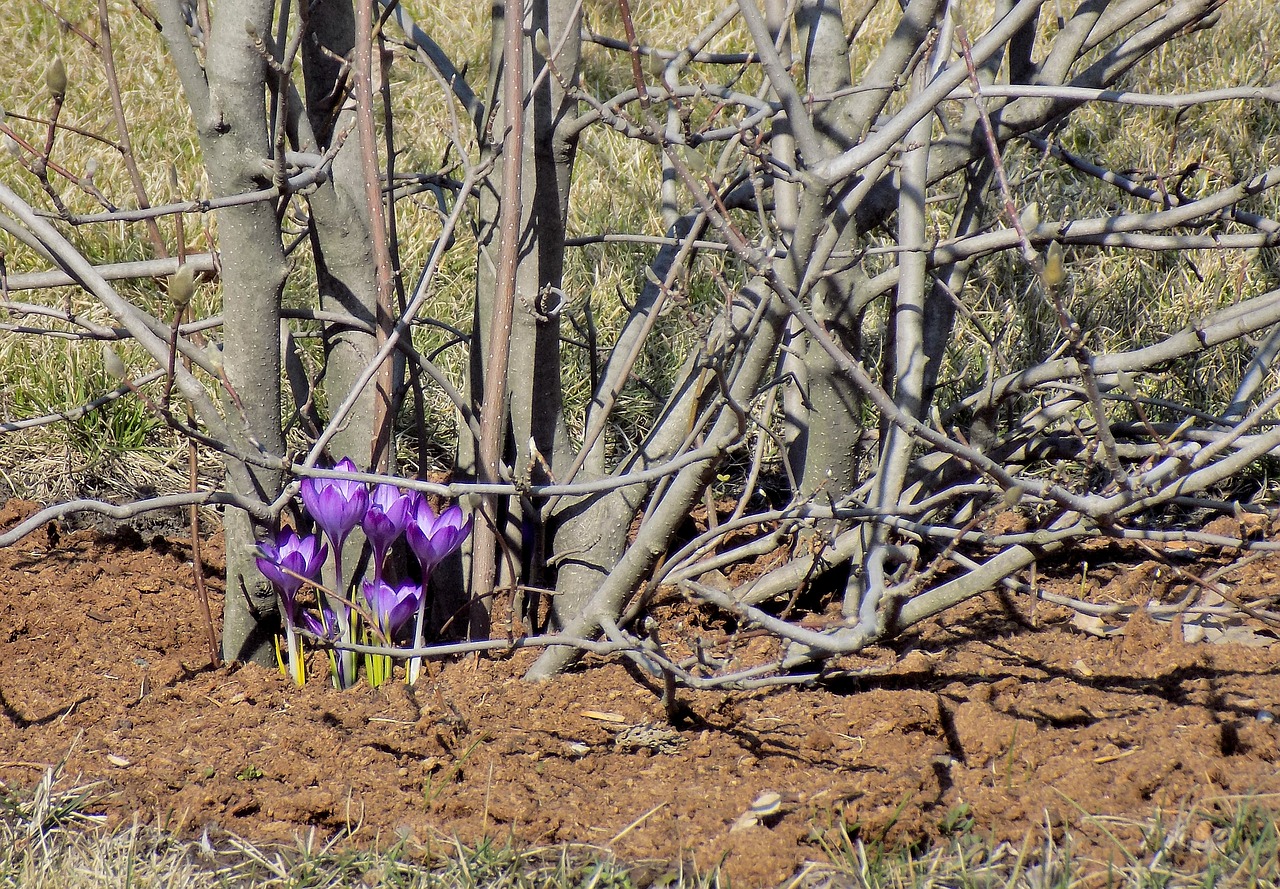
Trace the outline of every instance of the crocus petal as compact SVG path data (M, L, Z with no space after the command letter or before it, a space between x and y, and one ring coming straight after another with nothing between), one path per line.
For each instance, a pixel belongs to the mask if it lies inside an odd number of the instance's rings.
M362 526L379 559L404 531L412 516L416 503L416 494L403 492L391 484L382 483L375 487L367 510L363 517Z
M385 616L395 603L395 591L383 580L366 580L362 585L363 596L379 627L385 627Z
M472 519L466 516L458 505L451 506L438 516L424 498L419 502L418 507L406 530L406 540L420 562L424 575L429 573L442 561L458 548L472 529Z
M388 614L387 619L387 632L393 635L399 631L404 625L416 612L422 596L422 588L406 581L398 590L398 601Z
M257 550L258 554L255 560L257 567L264 577L278 587L284 588L299 585L300 582L284 574L280 569L281 556L276 545L268 541L262 541L257 544Z
M421 563L424 573L429 572L458 548L472 530L472 518L466 517L459 506L453 505L431 521L420 521L410 525L406 535L410 546Z
M306 630L314 635L331 641L337 639L339 634L338 618L331 609L324 607L322 611L322 616L318 616L314 612L308 611L301 612L299 621Z
M278 588L283 603L287 624L296 625L298 621L297 593L306 579L314 579L320 570L328 554L327 547L311 534L301 538L291 529L286 528L279 533L274 541L265 541L258 544L258 555L255 561L262 574Z
M382 483L376 485L370 500L370 508L376 508L391 519L394 524L402 530L409 520L418 502L418 496L416 492L410 491L404 491L392 484Z
M388 636L395 634L410 616L416 611L421 595L421 588L409 581L405 581L394 587L381 580L364 582L362 588L365 600L369 607L380 630Z
M345 479L317 478L306 478L301 485L301 495L306 509L334 545L339 545L362 520L369 505L369 491L363 483ZM345 458L333 467L336 471L355 473L360 470L349 458Z
M258 544L257 566L264 576L279 588L286 599L291 599L304 582L293 574L313 580L327 556L327 547L311 535L300 538L292 529L283 529L274 541L265 541Z
M386 551L400 534L400 529L396 527L392 519L380 511L371 507L362 520L362 527L366 536L377 553L380 555Z

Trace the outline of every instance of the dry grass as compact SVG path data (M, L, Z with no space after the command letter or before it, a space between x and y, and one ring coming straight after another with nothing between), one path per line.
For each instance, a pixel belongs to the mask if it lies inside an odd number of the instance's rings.
M1185 250L1167 254L1093 247L1068 250L1069 307L1087 333L1089 347L1098 353L1146 345L1209 313L1280 284L1274 251ZM1197 106L1182 113L1098 103L1082 109L1058 136L1064 148L1151 187L1176 190L1188 199L1200 198L1261 172L1275 157L1268 149L1280 136L1280 110L1262 103L1236 101ZM1280 45L1274 42L1278 20L1275 6L1265 0L1237 0L1226 5L1219 25L1163 47L1127 78L1123 85L1140 92L1171 93L1275 82L1280 73ZM966 294L975 315L990 330L1004 332L1000 344L1012 364L1049 355L1062 339L1050 307L1036 297L1031 274L1012 255L981 265ZM1008 158L1021 206L1036 202L1045 221L1152 211L1158 207L1066 170L1028 145L1014 144ZM1239 340L1224 348L1191 357L1169 374L1137 380L1142 393L1201 408L1228 403L1253 346ZM992 355L962 345L968 337L957 337L951 373L956 392L969 391L981 378L965 367L981 369ZM1280 199L1273 191L1243 209L1274 217L1280 212Z
M1095 352L1147 342L1207 312L1276 283L1276 264L1269 254L1202 251L1151 255L1092 248L1070 252L1071 308L1084 322ZM1181 115L1109 105L1086 108L1060 135L1064 145L1112 169L1159 173L1167 182L1192 166L1181 187L1192 197L1257 170L1260 146L1273 145L1280 129L1280 112L1252 102L1206 105ZM125 105L142 174L153 202L203 195L205 187L196 140L159 36L124 0L110 2ZM95 52L35 2L0 5L0 100L16 133L38 143L43 129L12 114L47 115L42 70L55 51L65 57L72 83L62 121L114 139L109 99ZM942 408L980 383L987 362L1004 358L1011 365L1049 355L1061 337L1055 320L1041 301L1027 297L1032 279L1016 258L1002 257L981 264L964 293L976 320L999 335L994 349L960 325L939 396ZM1128 81L1132 88L1164 92L1275 80L1275 8L1268 0L1231 0L1218 27L1189 37L1143 63ZM569 226L571 236L619 231L661 235L658 153L603 126L585 132L579 148ZM71 408L107 388L96 344L0 333L0 420ZM51 427L0 441L0 468L15 490L33 491L19 458L35 449L96 474L115 473L119 455L145 450L166 464L175 447L142 408L114 405L86 424ZM624 391L618 416L620 437L644 434L656 401L723 299L716 278L733 287L745 271L727 256L703 253L687 277L688 305L662 318L636 369L641 381ZM457 118L431 73L400 49L390 71L397 99L398 169L459 172L459 152L477 155L473 138L455 130ZM564 277L566 334L577 339L589 303L603 348L609 347L640 287L654 248L612 244L570 249ZM1098 215L1140 205L1105 186L1081 180L1023 145L1008 152L1020 204L1038 202L1044 219ZM1185 361L1174 373L1137 383L1153 395L1202 406L1227 396L1249 347L1242 343ZM426 29L467 63L470 81L482 90L487 78L487 9L410 1L406 5ZM465 225L433 283L426 314L461 329L470 329L476 244ZM640 42L678 46L714 17L715 6L679 0L636 6ZM410 288L440 229L440 210L429 193L399 203L400 255ZM118 153L86 136L63 133L53 157L81 174L90 154L100 161L96 181L123 207L134 204ZM141 226L110 225L75 229L74 238L93 261L141 259L148 251ZM583 83L599 95L630 87L630 73L613 51L590 44L584 48ZM568 343L563 350L566 408L573 428L590 394L584 350ZM423 325L414 340L460 384L466 353L442 328ZM852 65L864 66L894 22L896 5L882 3L855 42ZM430 394L428 431L439 459L446 462L454 433L451 408L441 394ZM70 289L22 297L69 308L101 323L110 321L104 311L81 291ZM289 305L310 304L315 296L307 246L302 245L286 295ZM593 0L585 5L586 22L599 34L623 36L615 4ZM58 5L71 24L96 34L96 2L76 0ZM145 282L120 287L124 293L159 315L169 311L159 287ZM43 204L37 184L5 156L0 165L5 182ZM10 273L41 267L44 261L0 235ZM719 51L740 51L750 44L742 24L734 22L707 47ZM216 239L215 221L188 220L187 242L204 250ZM203 315L219 311L218 286L201 285L194 307ZM90 198L64 182L58 187L74 210L95 210ZM867 363L876 363L878 307L868 315ZM736 85L748 91L758 86L758 72L747 70ZM695 66L691 75L722 79L725 71ZM144 368L146 357L125 347L125 360ZM982 12L967 8L970 29L980 28ZM1041 37L1048 41L1057 25L1045 15ZM311 339L308 359L318 367L319 345ZM167 219L160 226L172 246L175 226ZM169 183L170 160L178 170L178 192ZM1276 213L1275 196L1253 210Z
M206 887L387 885L405 887L484 887L490 889L537 887L664 887L670 889L705 889L731 885L719 866L704 870L684 862L621 862L605 848L575 845L524 848L507 841L484 842L471 848L448 838L393 837L371 849L350 847L339 838L320 843L313 834L290 846L258 845L238 836L206 830L199 837L185 837L136 822L115 832L96 828L100 787L77 785L50 768L34 788L19 792L0 785L0 886L58 889L98 887ZM1109 836L1118 828L1138 827L1144 842L1137 850L1116 843L1090 855L1077 852L1075 834L1050 828L1017 844L983 840L963 807L950 812L941 826L950 839L927 849L896 850L852 837L845 827L811 830L825 859L803 864L783 886L793 889L923 889L927 887L1003 887L1007 889L1128 889L1280 885L1280 835L1271 797L1209 799L1177 812L1157 812L1140 825L1084 815L1083 824L1093 836Z

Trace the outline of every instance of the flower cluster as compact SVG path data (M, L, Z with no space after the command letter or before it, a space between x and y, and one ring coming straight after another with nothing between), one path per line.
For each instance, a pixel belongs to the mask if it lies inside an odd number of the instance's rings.
M305 680L300 629L325 640L350 643L361 637L373 644L390 645L415 615L414 645L422 647L427 583L434 568L459 547L471 531L472 522L456 504L437 514L423 495L382 482L371 487L350 479L305 479L301 484L302 503L328 543L313 535L300 536L291 529L283 529L274 539L257 544L257 566L279 592L285 629L285 647L280 664L300 686ZM343 561L344 544L357 526L363 531L372 559L372 576L360 583L356 603L343 596L348 587ZM421 581L388 580L390 553L402 536L421 568ZM356 680L356 655L347 648L330 652L331 677L338 688L348 688ZM383 655L366 656L366 676L375 687L391 677L391 659ZM301 606L298 594L305 584L318 589L318 608L314 612ZM352 474L359 471L350 459L343 459L333 469ZM333 569L328 588L319 580L331 554ZM408 681L415 681L420 662L416 658L409 662Z

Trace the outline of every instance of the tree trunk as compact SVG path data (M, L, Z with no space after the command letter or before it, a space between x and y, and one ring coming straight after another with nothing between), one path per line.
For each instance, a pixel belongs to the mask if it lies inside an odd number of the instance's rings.
M804 69L808 91L817 95L845 94L815 115L814 127L819 136L822 157L804 159L810 165L845 150L863 138L890 95L887 89L851 91L848 42L839 3L832 0L802 0L796 12L798 44L805 48ZM809 421L803 458L792 461L801 468L800 493L808 498L822 490L826 496L841 497L858 485L857 462L863 427L860 396L855 385L831 357L806 337L803 344L808 384ZM860 272L855 268L823 280L812 293L813 314L851 354L861 354L861 312L856 304ZM861 79L865 84L891 83L901 78L932 24L940 0L914 0L907 7L885 48ZM857 228L847 212L832 213L832 223L840 232L834 249L848 255L856 244ZM793 261L809 263L813 256L796 253ZM832 202L839 209L841 199Z
M325 357L324 383L330 406L341 404L376 354L377 286L369 214L365 199L358 145L353 137L335 157L329 178L309 198L312 243L322 310L352 317L360 325L324 324ZM307 118L314 145L303 150L325 151L331 147L334 135L350 125L355 115L350 107L343 108L346 78L341 60L350 56L356 43L356 24L351 0L324 0L312 4L303 21L312 36L301 45L307 100ZM376 389L371 384L363 391L340 430L331 438L330 455L334 461L348 456L360 466L369 465L376 410Z
M224 399L234 444L247 452L284 453L281 417L280 299L287 270L273 203L258 202L223 208L218 215L223 301L224 369L232 390ZM264 163L273 152L264 109L267 94L264 64L247 30L269 35L275 3L270 0L227 0L219 4L206 45L206 63L201 69L184 24L180 0L166 0L158 6L165 35L193 112L213 196L239 195L271 184ZM272 639L278 618L275 589L255 568L253 546L261 532L246 512L228 506L225 517L227 580L222 642L225 660L273 664ZM283 481L280 472L247 465L249 482L245 491L235 483L238 473L228 473L234 493L267 502L278 496Z
M514 468L517 478L534 484L551 481L531 450L531 442L553 470L573 460L562 411L560 367L560 309L566 215L576 146L576 102L563 88L577 77L581 9L567 0L541 0L532 4L526 31L546 34L557 73L539 77L548 63L528 39L524 48L524 85L540 84L526 104L521 179L523 191L508 362L503 462ZM476 308L471 354L470 392L472 404L479 413L498 288L499 218L504 197L500 161L482 187L480 192ZM549 532L536 505L523 498L511 498L497 512L500 533L525 554L526 583L540 586ZM492 51L497 76L491 79L482 161L499 161L504 148L501 67L505 4L495 4ZM460 439L459 470L474 478L479 473L475 444L465 433ZM520 579L503 573L498 586L511 585ZM473 554L473 558L495 558L496 552ZM499 559L499 567L506 572L505 559Z

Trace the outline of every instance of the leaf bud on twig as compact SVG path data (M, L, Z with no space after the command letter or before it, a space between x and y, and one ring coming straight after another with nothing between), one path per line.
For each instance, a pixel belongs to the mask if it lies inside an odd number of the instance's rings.
M551 59L551 47L546 33L541 29L537 29L533 36L533 42L535 50L545 59Z
M216 373L222 373L224 366L223 355L221 347L218 343L210 341L207 345L205 351L210 365Z
M1064 262L1063 249L1059 242L1052 241L1046 253L1044 269L1044 280L1046 285L1051 288L1058 288L1066 281L1066 274Z
M182 309L189 305L195 291L194 272L193 267L183 262L179 267L176 273L169 278L168 288L169 298L177 308Z
M68 86L68 74L65 64L60 55L55 55L53 59L47 66L44 74L46 86L50 93L55 99L60 101L65 98Z
M1116 374L1116 383L1123 393L1131 398L1137 398L1137 390L1133 374L1127 371L1121 371Z
M1040 225L1040 210L1037 202L1031 201L1020 214L1020 222L1025 232L1032 232Z
M700 152L693 148L687 145L680 145L679 152L681 157L692 173L705 175L709 169L707 162Z
M101 348L103 364L106 374L111 378L122 381L127 380L127 369L121 357L110 343L104 342Z

